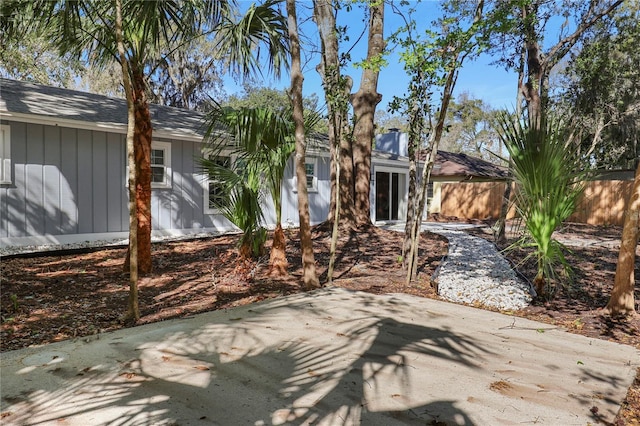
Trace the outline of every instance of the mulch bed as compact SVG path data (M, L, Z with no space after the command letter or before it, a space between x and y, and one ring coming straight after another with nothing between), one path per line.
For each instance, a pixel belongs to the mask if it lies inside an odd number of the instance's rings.
M124 328L121 318L126 309L128 293L128 276L121 271L126 248L106 248L87 252L3 258L0 263L2 290L0 295L1 335L1 352ZM217 309L224 309L303 291L300 284L301 272L299 244L296 233L287 231L288 242L287 251L290 275L284 278L268 277L268 255L248 263L238 264L236 248L238 236L232 235L194 240L153 244L154 272L140 280L140 325ZM634 346L640 350L640 318L612 319L599 310L606 305L614 280L617 249L593 246L586 248L572 248L567 257L576 274L572 283L561 282L553 300L537 301L515 315L560 326L574 333ZM339 243L333 285L349 289L377 293L406 293L424 297L438 298L430 281L447 250L446 239L431 233L424 233L421 242L418 280L405 286L405 273L401 264L402 234L371 227L358 232L344 233ZM615 424L640 425L640 372L629 392ZM313 231L315 258L321 282L325 282L331 232L328 227L318 226ZM566 225L559 234L574 238L620 238L620 227L596 227L585 225ZM527 279L533 280L535 269L531 262L522 262L528 252L517 250L506 255ZM640 280L640 255L636 259L636 280ZM475 230L476 235L492 240L492 234ZM640 301L640 291L636 290L636 301Z

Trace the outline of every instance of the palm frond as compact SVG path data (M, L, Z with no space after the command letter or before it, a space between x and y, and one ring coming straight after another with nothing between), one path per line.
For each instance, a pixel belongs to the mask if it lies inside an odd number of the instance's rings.
M218 49L223 57L227 59L228 68L234 75L243 76L255 73L262 74L260 67L261 61L261 46L266 46L268 51L266 57L268 68L278 79L282 69L287 67L289 62L289 51L286 19L277 9L278 0L269 0L260 5L253 4L246 12L239 22L235 22L232 18L227 18L216 28L218 44Z
M539 280L545 280L549 286L549 278L553 278L555 265L562 265L569 276L571 271L563 253L563 246L553 239L553 233L574 211L584 190L588 169L584 161L573 148L569 133L561 120L554 118L544 118L537 126L527 120L522 120L509 114L502 114L498 120L501 129L500 136L511 157L511 173L517 185L514 197L518 215L522 218L527 234L526 238L517 242L514 246L532 245L537 259Z

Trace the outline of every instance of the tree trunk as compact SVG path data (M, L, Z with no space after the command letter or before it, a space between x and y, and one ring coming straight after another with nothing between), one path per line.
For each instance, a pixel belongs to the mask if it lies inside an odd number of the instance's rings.
M330 159L330 198L329 209L327 217L327 221L330 222L335 216L335 210L337 207L336 201L337 187L337 182L336 184L337 176L336 171L339 166L337 163L337 158L336 154L337 150L335 144L329 139ZM331 120L327 120L329 121L328 128L329 133L332 133L331 127L332 125L330 124Z
M610 299L605 309L612 315L626 315L635 313L634 284L635 264L635 254L640 234L640 161L637 167L632 191L628 203L624 224L614 284Z
M418 210L418 195L417 191L418 181L418 155L424 130L424 115L423 100L419 94L413 97L413 106L411 109L411 118L409 121L409 139L407 143L407 153L409 156L409 187L407 207L407 215L404 230L404 241L402 245L402 265L405 269L409 266L408 255L411 250L412 236ZM422 72L418 71L417 80L422 80Z
M351 157L351 147L348 135L348 100L352 83L350 78L341 77L335 14L335 10L331 0L314 0L314 6L315 20L321 37L322 51L322 60L317 69L321 76L324 87L328 113L329 140L331 157L330 172L331 181L330 204L328 222L333 224L332 231L329 262L327 272L327 280L330 284L333 279L339 229L341 215L347 218L347 224L354 224L354 204L353 165ZM348 156L347 161L343 164L344 156ZM340 171L344 167L344 174Z
M408 266L408 255L411 249L412 241L412 232L416 219L418 207L417 184L417 167L419 160L418 155L420 151L421 143L425 125L425 114L429 106L424 104L430 96L426 93L425 81L422 68L418 68L415 75L412 79L412 104L410 114L408 140L409 174L408 195L404 240L402 250L403 266L406 270Z
M286 7L288 18L288 27L291 55L291 95L293 103L293 118L295 126L296 168L298 199L298 204L303 272L303 284L305 289L309 290L320 287L319 281L316 274L314 254L312 244L308 197L306 181L305 159L306 147L302 98L303 78L300 61L300 47L298 33L295 0L287 0Z
M432 137L429 149L423 167L420 191L417 200L417 207L414 218L413 226L411 230L411 242L408 255L407 264L407 269L406 284L409 284L417 275L417 269L419 249L419 240L422 220L422 216L425 207L428 184L430 180L430 176L437 153L439 138ZM448 105L448 100L445 107L443 103L443 109L445 116Z
M327 273L327 281L332 284L334 270L337 246L337 242L339 235L339 224L340 218L341 202L339 194L335 194L335 208L333 222L331 241L330 250L330 256L328 268ZM335 169L336 177L338 181L340 177L339 157L338 157ZM339 151L337 151L337 152L339 156Z
M413 226L416 219L417 203L417 196L416 192L417 186L417 165L416 152L417 150L416 141L408 140L409 170L408 199L404 235L404 240L402 250L403 267L408 268L408 255L410 251L412 238L411 238Z
M563 37L554 45L545 52L542 51L540 43L542 38L536 26L546 18L538 17L541 0L536 0L523 3L521 11L521 21L527 60L527 82L520 85L520 89L526 101L529 115L535 126L539 126L540 121L548 106L548 87L549 73L579 40L582 34L605 16L609 14L622 4L625 0L618 0L611 2L589 2L589 6L576 23L577 27L574 32Z
M538 126L540 121L543 106L541 96L543 74L542 53L540 49L536 27L537 20L538 6L537 2L531 2L522 7L522 16L524 39L524 48L526 52L527 72L526 82L521 85L520 89L527 105L529 115L535 125Z
M151 152L152 130L151 117L148 103L146 98L144 78L141 71L137 72L134 68L134 96L136 131L134 136L136 167L136 195L138 230L138 266L140 274L148 274L152 271L151 250L151 232L152 228L151 215Z
M253 252L252 241L247 238L242 243L238 249L238 265L244 265L248 261L253 258Z
M288 262L286 255L286 237L279 220L273 234L273 241L270 256L270 260L269 275L276 276L287 276Z
M435 128L430 139L429 150L425 160L422 173L421 188L418 197L418 207L415 216L414 224L411 235L411 245L408 258L406 283L408 284L417 276L417 268L419 248L419 236L421 228L422 218L426 202L427 189L433 167L442 135L447 112L452 95L457 79L459 69L462 65L462 60L458 60L459 56L458 54L452 68L448 71L447 76L443 90L442 99Z
M371 154L374 137L374 124L375 110L382 97L377 91L377 87L379 71L375 63L381 57L385 44L383 34L384 12L384 2L380 1L372 4L369 9L370 13L367 59L371 65L364 68L359 90L352 96L351 101L355 118L353 152L353 161L355 172L355 213L357 226L365 226L371 224L370 206Z
M423 168L420 192L418 196L418 208L415 215L415 219L411 235L412 240L407 267L406 285L417 276L417 264L419 249L419 238L423 214L426 202L427 190L433 166L438 150L438 146L442 136L448 108L457 79L459 71L466 56L469 52L462 48L473 36L472 28L464 33L462 39L458 39L458 47L451 46L443 51L442 61L441 65L446 74L440 106L437 113L436 127L431 130L428 149ZM474 25L482 19L484 2L480 0L477 4L474 20Z
M151 247L151 232L152 228L151 215L151 152L152 130L151 117L148 103L146 98L144 78L140 69L134 67L132 71L133 77L133 91L135 118L134 147L136 178L136 183L134 187L136 192L137 230L138 242L137 246L138 268L139 273L143 275L149 274L152 270ZM125 268L129 268L130 254L128 250L125 261Z
M121 0L116 0L116 16L115 29L120 62L123 76L123 84L127 102L128 120L126 140L128 165L129 165L129 174L128 178L129 186L129 252L134 254L128 257L129 287L128 309L123 318L124 322L136 322L140 319L138 293L138 272L137 249L137 221L135 195L136 170L135 166L134 143L135 117L133 97L133 91L130 79L128 65L125 53L122 30L122 5Z
M350 229L355 222L354 195L355 188L354 179L352 147L348 129L348 103L352 82L350 78L341 75L335 14L335 9L331 0L314 0L314 18L318 27L321 40L322 60L317 69L321 76L324 88L329 120L329 141L331 156L331 197L328 221L333 222L336 216L335 209L340 204L339 216ZM336 161L340 168L340 173L335 173L337 169ZM340 203L336 203L337 195L340 195Z
M340 152L336 154L336 158L339 162L341 171L338 177L338 194L341 200L340 205L340 219L344 228L348 230L356 228L355 193L355 185L354 162L353 157L354 155L352 141L349 135L342 130L339 140L339 148Z

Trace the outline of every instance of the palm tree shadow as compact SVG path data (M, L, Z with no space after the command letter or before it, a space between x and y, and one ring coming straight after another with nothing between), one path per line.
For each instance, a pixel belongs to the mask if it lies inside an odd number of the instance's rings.
M118 359L118 368L87 364L82 358L71 359L49 377L52 386L28 390L6 408L16 414L7 420L23 424L78 418L83 419L100 417L100 424L114 426L154 424L264 424L388 425L393 424L473 424L470 414L458 407L455 399L441 390L442 377L434 374L434 368L443 362L456 364L456 375L466 369L480 369L484 358L493 354L476 343L472 337L449 330L398 320L394 312L411 307L399 301L386 302L386 313L378 315L380 299L368 296L342 321L325 321L334 301L308 294L303 297L235 310L233 321L215 321L188 331L162 331L143 343L125 344L117 340L99 341L109 347L103 352L107 359ZM306 324L290 326L292 318L319 318ZM244 319L235 316L255 314Z
M249 421L258 424L304 425L308 424L351 425L427 424L440 425L460 424L474 425L470 415L456 405L458 401L438 398L438 385L431 371L424 371L425 357L449 361L466 368L478 369L483 358L492 353L477 345L471 338L448 330L407 323L392 318L366 316L345 321L341 324L349 326L345 333L336 333L337 343L323 348L303 337L277 343L257 352L250 351L237 359L230 360L226 351L201 350L223 336L214 336L207 332L189 336L192 346L195 339L202 343L174 353L165 351L163 356L182 365L192 365L193 369L209 370L192 373L187 377L144 370L145 359L159 358L159 353L146 353L139 362L139 374L146 378L135 392L121 399L117 404L128 408L142 401L153 401L159 393L172 397L141 405L126 418L122 416L108 424L114 426L137 424L142 419L159 421L169 415L179 424L216 419L219 423ZM225 334L249 335L255 332L254 324L250 321ZM181 403L192 407L192 411L182 417L172 409L176 399L184 398ZM427 396L420 393L429 379L434 379L433 390ZM199 374L208 385L197 391ZM230 343L230 348L239 347L240 343ZM256 343L262 338L253 334ZM422 362L415 363L416 358L422 358Z
M429 379L429 372L418 371L411 361L417 357L435 357L471 368L479 368L476 360L489 353L467 337L458 335L450 331L401 322L391 318L377 318L374 322L353 328L342 336L364 350L357 357L352 350L357 349L348 344L336 352L322 352L296 349L291 352L292 358L297 363L294 374L283 382L286 386L282 391L289 401L287 408L279 410L279 418L290 424L309 424L314 423L337 425L357 424L368 425L385 425L395 422L403 424L473 424L469 416L456 406L456 401L436 400L423 404L415 404L424 396L414 394L423 386L423 381ZM341 357L355 358L346 369L336 370L327 366ZM325 395L305 405L310 390L319 391Z

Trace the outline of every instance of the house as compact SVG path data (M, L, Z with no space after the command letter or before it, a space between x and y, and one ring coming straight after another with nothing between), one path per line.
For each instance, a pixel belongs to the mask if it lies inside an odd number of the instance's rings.
M475 205L482 204L485 200L464 200L460 189L467 183L481 183L489 189L492 197L496 194L502 195L504 184L508 177L508 169L478 158L462 153L456 153L439 150L436 156L427 190L427 213L442 213L448 216L458 216L463 206L462 212L470 209L464 209L466 204ZM395 154L400 161L408 162L408 135L392 128L389 133L376 136L376 150ZM406 182L407 177L399 176L399 189L406 189ZM376 220L385 220L384 218L377 216ZM424 156L420 159L424 162ZM445 189L445 193L443 197L443 189ZM443 213L443 201L445 209Z
M127 121L126 101L88 93L4 79L0 81L0 247L47 244L62 244L84 241L126 238L128 234L128 200L125 138ZM198 167L197 158L203 154L204 116L196 112L162 106L151 105L153 131L152 152L152 231L154 235L178 236L204 232L233 230L233 226L209 203L209 195L215 192L215 184ZM307 157L307 176L311 221L316 225L327 218L329 208L330 180L329 153L326 147L310 147ZM298 222L297 200L293 160L289 161L283 183L283 223L295 227ZM380 154L374 161L372 168L391 183L399 174L406 173L406 163ZM406 203L406 194L399 194L397 190L385 189L396 202L385 207L389 217L401 219L402 203ZM271 200L267 198L265 212L266 225L274 225L275 217Z
M4 79L0 80L0 247L48 244L63 244L84 241L128 238L128 200L125 138L127 123L126 101L83 92ZM216 193L216 183L199 169L197 158L203 155L205 147L203 143L205 117L197 112L163 106L151 105L153 131L152 150L152 233L157 236L176 236L207 232L222 232L235 229L210 203L210 195ZM406 135L393 132L378 137L372 157L371 182L371 218L373 222L403 221L406 214L408 186L408 159L406 155ZM306 163L311 223L317 224L327 219L330 202L330 165L328 146L320 144L308 147ZM288 164L282 184L282 219L285 226L296 226L298 222L297 199L293 157ZM454 166L465 157L441 153L434 169L434 200L438 191L437 180L477 179L484 172L476 167L472 177ZM265 223L268 227L276 222L272 199L265 199ZM465 164L468 172L472 163Z

